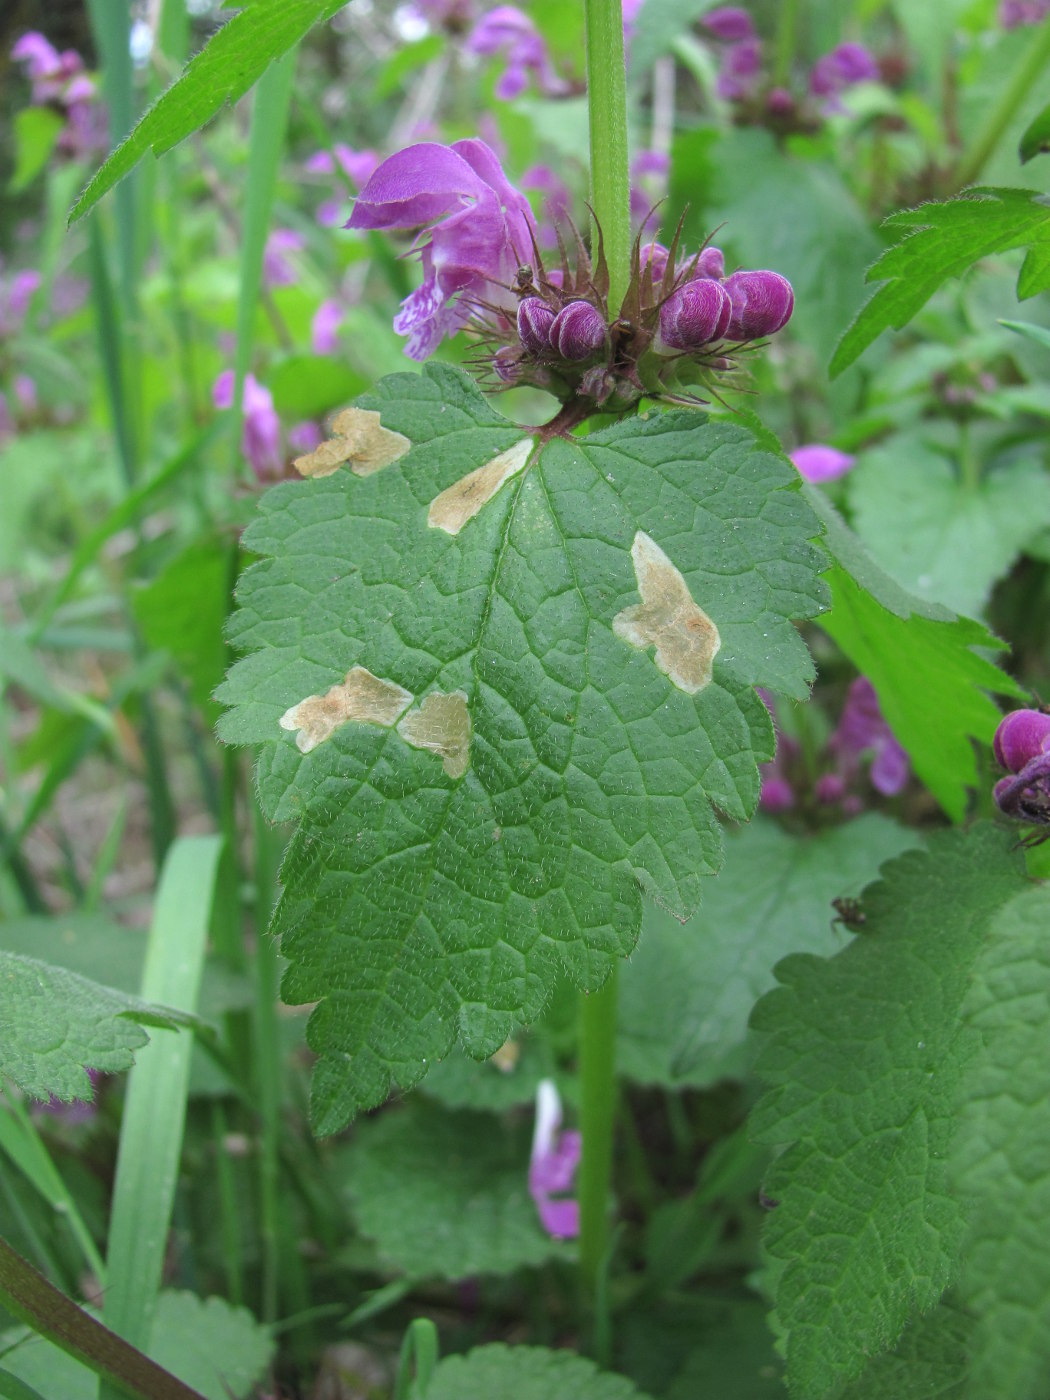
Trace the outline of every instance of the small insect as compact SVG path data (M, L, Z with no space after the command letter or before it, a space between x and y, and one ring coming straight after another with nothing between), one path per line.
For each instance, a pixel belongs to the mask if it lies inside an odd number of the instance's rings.
M864 929L867 923L867 916L859 898L851 896L840 896L831 901L833 907L836 911L836 916L832 922L832 927L840 923L851 932L856 933Z
M530 264L522 264L518 269L515 277L514 290L519 294L530 292L535 293L536 289L533 284L534 270Z

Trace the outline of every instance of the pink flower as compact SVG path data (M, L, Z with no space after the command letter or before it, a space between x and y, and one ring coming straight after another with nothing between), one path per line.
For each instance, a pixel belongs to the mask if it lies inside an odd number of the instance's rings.
M241 449L260 481L279 477L284 472L284 458L281 443L280 421L276 413L270 392L256 381L253 375L247 374L244 382L242 402L243 427ZM213 402L217 408L230 408L233 404L235 377L233 370L226 370L219 375L213 387Z
M796 449L788 455L804 480L814 483L819 483L837 478L848 472L853 466L855 461L854 457L826 444L807 444Z
M0 337L12 336L22 328L32 297L41 285L41 275L34 269L22 269L0 280Z
M333 354L338 347L338 329L344 314L343 309L339 302L332 299L323 301L311 321L311 345L315 354Z
M530 18L514 5L501 5L481 17L468 36L465 45L466 51L483 56L503 54L506 66L496 84L495 95L502 100L510 100L520 95L528 85L530 77L534 77L541 91L549 95L563 93L567 86L552 70L544 40Z
M882 715L874 687L866 677L859 676L850 686L839 724L829 740L829 749L837 758L840 771L848 778L860 768L862 759L870 757L870 780L875 789L885 796L893 796L903 790L910 776L910 762L907 754L896 739Z
M427 229L417 237L424 274L423 285L406 298L394 323L394 330L409 337L406 353L415 360L427 359L443 337L457 333L472 317L471 298L482 298L504 309L512 319L517 305L509 288L518 267L531 259L535 228L528 200L509 183L493 151L479 139L466 139L447 147L433 143L416 144L390 157L377 168L356 201L348 227L359 229Z
M537 1085L536 1114L529 1173L529 1190L536 1204L542 1225L547 1232L556 1238L573 1238L579 1234L579 1205L575 1199L564 1198L564 1194L571 1189L581 1154L582 1142L580 1132L571 1130L559 1132L563 1110L554 1080L544 1079ZM558 1192L561 1198L551 1199Z
M297 273L295 267L286 255L300 252L306 244L302 234L290 229L279 228L273 230L268 237L265 245L263 263L263 281L270 287L292 285L297 281Z

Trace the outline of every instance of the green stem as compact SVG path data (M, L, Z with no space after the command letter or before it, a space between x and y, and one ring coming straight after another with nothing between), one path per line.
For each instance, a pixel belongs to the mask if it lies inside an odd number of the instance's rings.
M626 79L621 0L585 0L586 57L590 132L591 194L594 220L601 230L610 278L609 305L617 311L627 290L630 273L631 236L629 206L629 168L627 122ZM592 227L592 246L596 249L598 240Z
M581 997L579 1063L582 1152L578 1185L580 1212L580 1264L583 1284L591 1299L597 1294L608 1262L609 1246L609 1195L616 1100L615 1063L618 971L615 967L606 984L596 992Z
M953 174L952 185L958 190L975 182L998 145L1006 129L1050 59L1050 20L1046 20L1035 34L1013 73L998 103L990 113L985 124L968 148L962 152Z
M780 0L772 77L772 85L776 87L784 86L789 78L796 48L799 0Z

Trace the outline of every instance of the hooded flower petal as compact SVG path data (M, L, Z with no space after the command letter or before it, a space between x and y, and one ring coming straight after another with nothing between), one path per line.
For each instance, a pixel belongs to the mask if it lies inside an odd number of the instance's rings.
M844 453L827 444L807 444L796 449L790 454L790 458L804 480L814 483L819 483L837 478L843 475L853 467L855 459L852 455Z
M583 1143L577 1131L559 1132L563 1112L560 1097L553 1081L546 1078L537 1085L536 1116L529 1172L529 1190L537 1206L541 1221L548 1233L559 1238L570 1238L579 1234L579 1207L575 1199L551 1199L551 1194L571 1190Z

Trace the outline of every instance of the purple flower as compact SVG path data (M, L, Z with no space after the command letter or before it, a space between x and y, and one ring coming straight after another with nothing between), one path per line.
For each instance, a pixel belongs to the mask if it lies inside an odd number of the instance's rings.
M263 260L263 280L267 286L274 287L294 284L297 279L296 269L286 255L300 252L306 244L303 235L291 229L278 228L272 231L266 241Z
M755 31L749 14L740 7L728 6L715 9L700 18L701 26L717 39L729 42L734 42L754 38Z
M734 272L723 284L732 301L732 315L726 335L730 340L741 341L773 334L784 326L792 315L794 300L791 285L786 278L775 272L767 270Z
M551 1199L554 1193L562 1194L571 1190L581 1153L582 1141L578 1131L559 1132L562 1116L562 1108L559 1094L553 1080L544 1079L537 1085L536 1114L529 1172L529 1190L537 1206L542 1225L548 1233L557 1238L573 1238L579 1234L579 1205L575 1199Z
M885 796L893 796L904 789L910 774L910 763L906 752L897 741L882 715L875 690L870 681L862 676L852 682L839 723L829 742L829 749L837 758L840 770L848 777L857 772L864 757L871 756L870 779L876 790Z
M396 331L410 338L405 352L416 361L428 358L443 337L458 332L471 318L470 298L482 298L513 316L517 306L509 287L518 267L531 259L535 228L528 200L509 183L493 151L479 139L464 139L449 147L425 142L399 152L380 164L358 197L348 227L359 229L420 229L430 225L429 235L417 238L424 274L423 284L405 300L393 324Z
M654 206L664 197L670 162L667 154L655 150L645 149L636 155L630 166L630 214L633 226L641 228Z
M877 80L880 76L877 62L867 48L857 43L843 43L834 50L818 59L811 72L809 85L812 95L826 100L822 104L825 111L842 110L837 96L847 88L861 82Z
M758 38L746 38L738 42L727 45L723 52L716 84L718 96L727 101L744 101L757 91L762 76L762 46Z
M553 95L565 92L567 86L552 70L544 41L530 18L514 5L501 5L483 16L470 32L464 46L467 52L481 56L504 55L506 66L496 84L495 95L502 100L510 100L520 95L528 85L530 76L534 76L542 92Z
M1012 29L1017 27L1039 23L1050 11L1050 0L1001 0L998 15L1000 25L1005 29Z
M338 346L338 329L344 315L343 308L339 302L328 298L320 305L311 322L311 346L314 353L320 355L334 354Z
M21 329L32 297L41 285L41 276L35 269L23 269L0 281L0 337L9 337Z
M555 319L555 313L541 297L526 297L519 304L516 320L519 338L524 349L530 354L540 356L549 355L552 349L550 337L550 331Z
M316 449L324 439L324 432L319 424L310 420L299 423L290 428L287 435L288 445L298 454L303 455L308 454Z
M541 220L537 227L537 240L541 249L556 248L557 242L556 223L564 221L569 213L571 202L570 192L564 181L548 165L538 164L525 171L520 180L522 188L539 192L543 197L543 204L553 221Z
M850 470L854 464L856 458L825 444L808 444L799 447L788 455L804 480L814 483L819 483L838 478Z
M244 380L242 403L243 426L241 449L259 480L273 479L283 474L284 458L281 445L280 421L275 411L272 394L249 373ZM225 370L218 376L213 387L213 402L217 408L232 408L234 395L235 377L233 370Z
M1033 758L1050 751L1050 715L1038 710L1020 709L1010 713L1000 722L993 740L993 750L996 761L1008 772L1017 775Z

